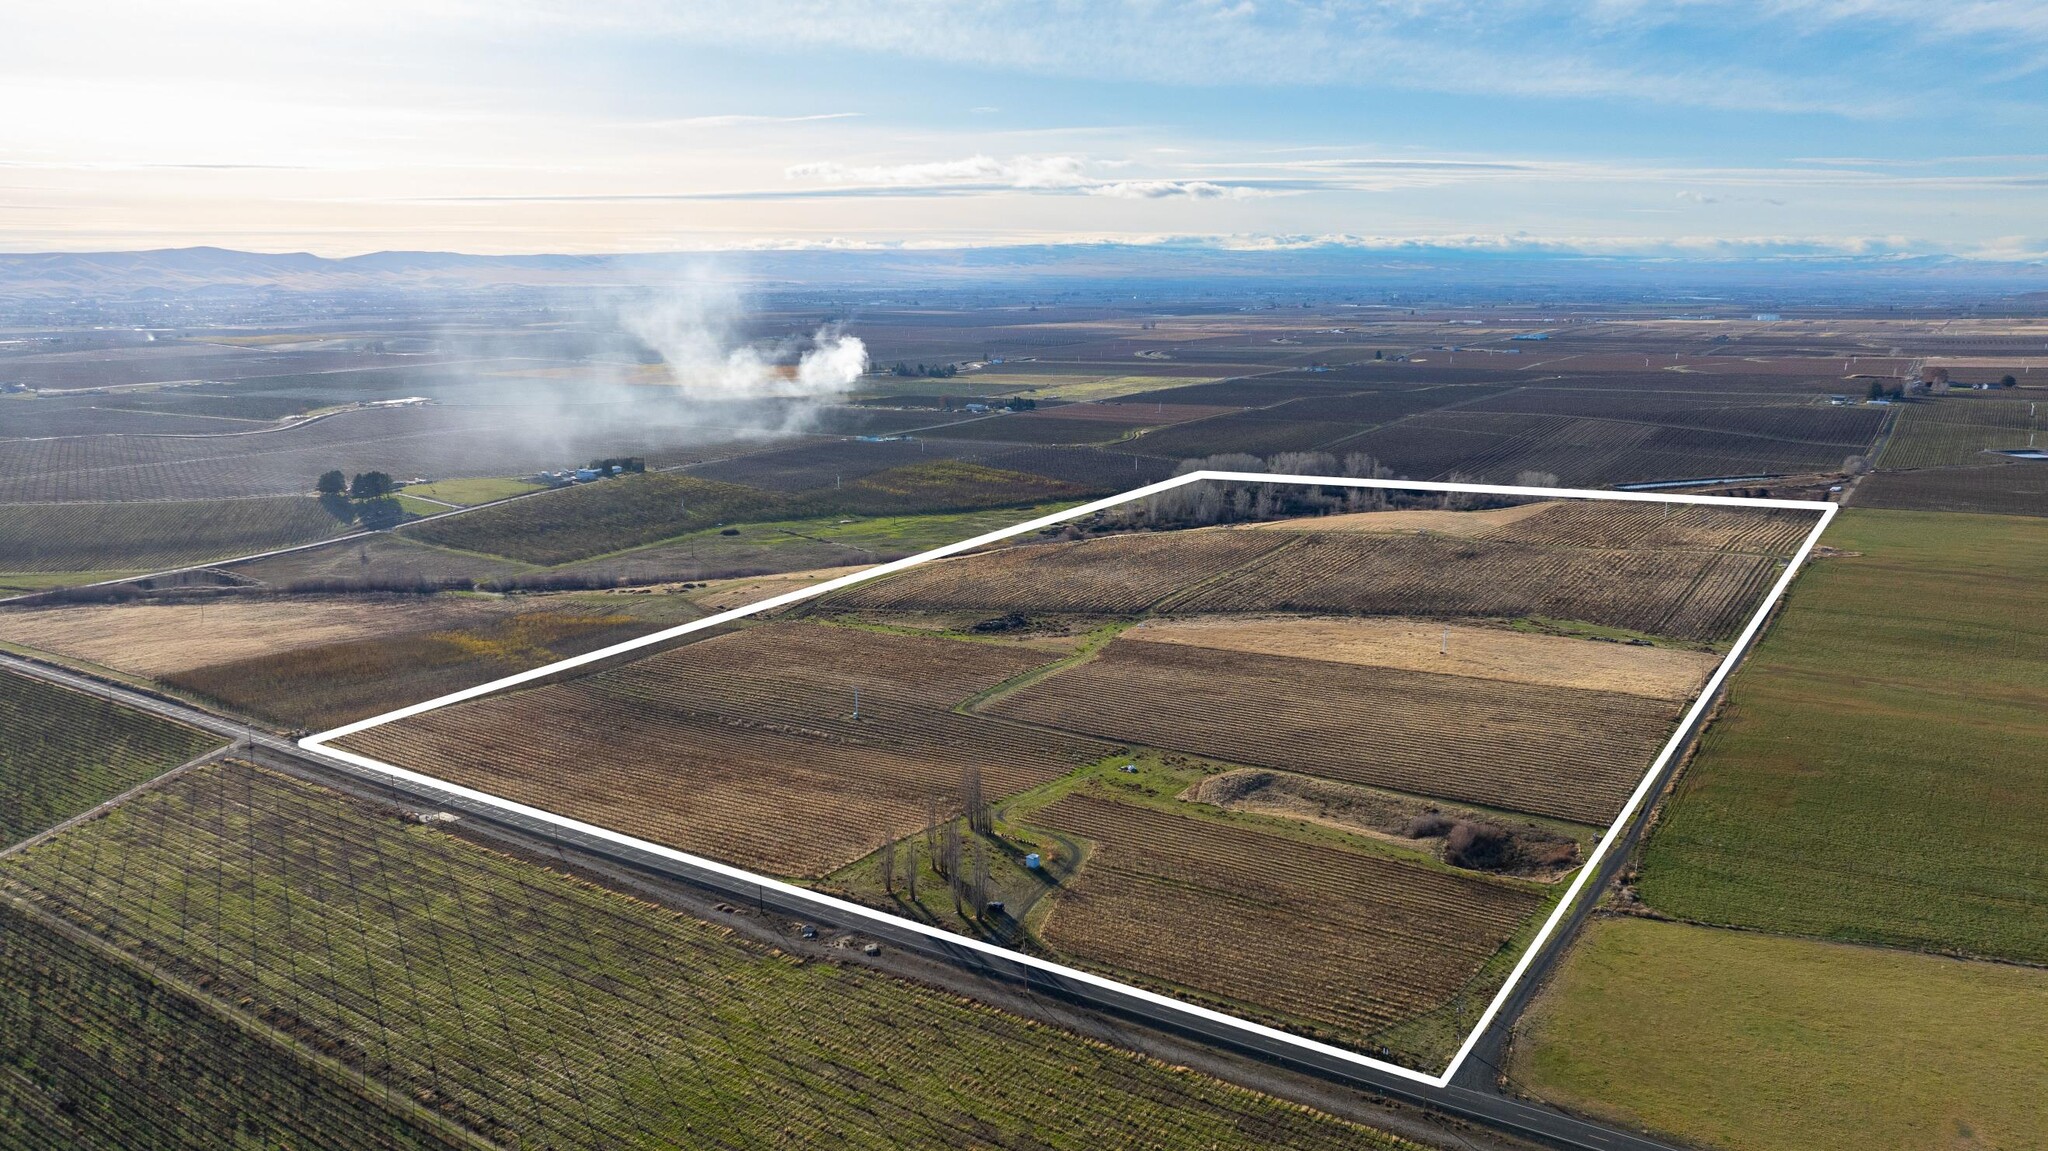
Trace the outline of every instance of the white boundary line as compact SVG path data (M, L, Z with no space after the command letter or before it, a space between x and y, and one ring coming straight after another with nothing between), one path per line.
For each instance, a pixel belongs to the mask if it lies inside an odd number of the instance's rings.
M401 708L300 739L300 747L354 765L775 892L855 918L876 921L1096 987L1302 1049L1437 1088L1446 1087L1581 892L1626 823L1643 804L1660 774L1681 747L1840 507L1830 502L1481 484L1386 480L1219 471L1197 471L837 578L571 658ZM1583 499L1788 509L1820 512L1817 522L1677 727L1444 1071L1435 1076L1050 961L909 920L704 857L693 855L327 745L339 738L729 622L830 593L841 588L1071 520L1187 484L1209 480Z

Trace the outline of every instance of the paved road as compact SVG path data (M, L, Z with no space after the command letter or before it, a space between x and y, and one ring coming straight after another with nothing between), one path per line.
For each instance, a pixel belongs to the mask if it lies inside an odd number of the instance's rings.
M1074 984L1040 968L1007 964L1000 958L908 931L897 932L871 921L833 925L833 917L797 898L764 890L660 856L642 854L620 845L307 752L293 741L180 701L0 652L0 667L63 685L250 744L263 754L301 769L343 776L353 783L404 796L424 806L447 810L666 878L714 891L735 902L848 929L900 948L954 963L983 975L1013 981L1054 996L1139 1021L1165 1032L1193 1038L1471 1123L1514 1138L1567 1151L1681 1151L1673 1145L1639 1133L1597 1124L1497 1092L1490 1074L1461 1075L1448 1087L1437 1088L1340 1060L1326 1060L1288 1044L1263 1045L1257 1037L1089 985ZM1570 932L1561 930L1522 986L1531 988ZM1511 1019L1522 1005L1518 1001L1498 1019ZM1573 932L1584 917L1583 910L1568 924ZM1609 853L1618 862L1628 854Z

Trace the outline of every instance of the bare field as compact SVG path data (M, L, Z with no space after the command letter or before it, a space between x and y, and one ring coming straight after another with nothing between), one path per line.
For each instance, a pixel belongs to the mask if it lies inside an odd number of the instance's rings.
M953 610L960 609L1071 611L1110 614L1141 611L1199 580L1224 574L1288 542L1285 537L1257 532L1212 531L1124 535L1071 543L1021 545L962 559L934 561L841 594L834 600L863 609Z
M1035 814L1032 821L1091 840L1095 849L1044 924L1046 941L1084 964L1169 983L1267 1017L1282 1013L1354 1046L1377 1031L1436 1009L1458 994L1543 901L1533 889L1401 863L1392 859L1076 793Z
M691 600L708 611L717 612L745 606L825 581L865 570L872 565L858 564L848 566L823 568L714 581L699 590L689 593Z
M1122 636L1122 642L1160 643L1592 691L1612 692L1683 702L1692 698L1718 661L1712 654L1663 648L1639 647L1511 631L1500 628L1429 623L1403 619L1208 616L1148 620Z
M228 598L201 603L141 603L0 609L0 639L127 673L155 677L209 665L337 643L386 637L416 631L471 626L510 613L514 607L499 601L412 596L369 599L289 599Z
M1568 500L1536 505L1531 515L1518 517L1485 533L1491 539L1540 545L1608 549L1703 550L1760 554L1785 558L1793 554L1817 521L1817 513L1791 509L1732 508L1693 504Z
M958 813L965 765L979 764L990 796L1013 794L1109 754L1105 743L954 713L957 703L1049 661L1047 652L791 622L742 630L650 657L608 672L446 708L346 737L339 746L676 847L784 875L821 875L927 823L928 801L948 816Z
M1534 516L1556 505L1546 502L1475 511L1411 509L1348 513L1320 517L1311 521L1285 520L1249 525L1247 530L1270 530L1299 531L1311 526L1317 532L1432 532L1462 536L1483 535Z
M1528 616L1574 620L1693 641L1726 639L1745 621L1778 566L1766 557L1702 552L1563 549L1476 539L1348 533L1238 533L1268 535L1291 542L1171 602L1176 610L1190 612L1301 612L1510 618Z
M1632 695L1561 688L1118 639L1094 659L1033 682L986 705L989 713L1025 723L1370 786L1601 825L1609 821L1648 766L1679 713L1675 703Z

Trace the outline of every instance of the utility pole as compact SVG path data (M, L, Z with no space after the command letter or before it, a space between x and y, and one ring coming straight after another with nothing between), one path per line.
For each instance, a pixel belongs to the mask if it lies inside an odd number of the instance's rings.
M1444 626L1440 641L1440 655L1448 655L1448 626Z
M859 690L856 686L853 690L853 697L854 701L852 718L856 720L860 719L859 704Z

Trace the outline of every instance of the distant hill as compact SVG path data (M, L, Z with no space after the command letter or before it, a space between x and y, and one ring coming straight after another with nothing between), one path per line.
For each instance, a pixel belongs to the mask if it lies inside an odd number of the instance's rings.
M1786 299L2041 293L2048 271L2044 263L1998 263L1942 257L1847 257L1820 255L1712 258L1608 257L1562 252L1332 244L1298 247L1239 249L1200 243L1140 244L1105 243L938 249L843 249L652 253L597 256L379 252L338 259L303 253L257 253L207 247L100 253L0 254L0 298L18 300L142 299L176 296L366 293L439 294L523 288L646 288L701 274L765 287L944 288L1020 286L1111 289L1117 284L1200 287L1229 283L1239 293L1251 280L1272 291L1481 290L1500 287L1563 291L1603 288L1634 294L1731 290L1782 294Z

